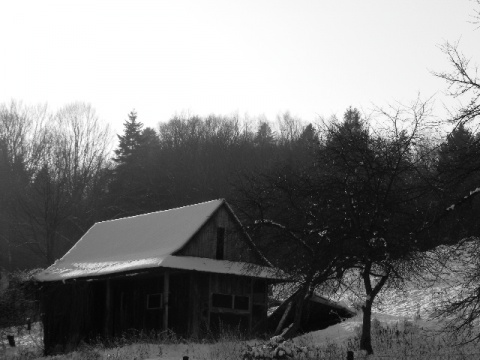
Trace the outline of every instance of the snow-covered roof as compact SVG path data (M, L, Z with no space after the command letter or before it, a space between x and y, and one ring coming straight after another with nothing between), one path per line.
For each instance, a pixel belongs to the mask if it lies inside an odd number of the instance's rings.
M178 256L172 254L181 249L211 217L221 205L225 203L223 199L211 201L183 207L141 215L96 223L62 258L36 276L38 281L54 281L111 274L121 272L160 267L179 269L252 276L266 278L277 278L275 269L237 262L194 257Z

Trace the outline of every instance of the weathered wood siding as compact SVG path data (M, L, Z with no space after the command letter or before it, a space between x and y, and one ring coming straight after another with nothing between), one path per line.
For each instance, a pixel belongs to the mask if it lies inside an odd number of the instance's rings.
M192 272L190 275L190 288L189 292L190 294L189 311L188 334L195 338L198 338L207 333L209 328L209 288L210 278L208 273Z
M268 282L264 279L253 279L252 290L252 325L251 332L256 333L264 333L267 328L268 299Z
M230 275L218 274L211 274L211 282L210 291L213 293L250 296L251 290L251 279L250 277Z
M147 298L149 294L159 294L163 293L163 275L154 275L156 276L145 278L141 278L129 277L111 280L112 294L111 304L113 321L112 322L112 330L110 334L115 337L121 336L125 333L134 329L139 330L149 331L161 329L163 316L162 309L147 309Z
M77 281L65 284L60 282L45 286L42 292L42 296L45 349L47 353L72 350L82 341L96 340L98 336L110 337L118 337L142 331L163 331L163 302L161 308L148 308L148 294L162 294L163 300L167 298L164 292L164 273L158 269L149 273L86 281ZM267 280L242 276L185 271L179 272L169 270L170 275L168 301L168 328L180 335L200 338L206 335L226 327L239 328L246 331L263 332L267 311ZM231 306L214 304L213 297L226 295L232 299ZM235 304L238 297L244 302L248 297L248 302L239 307Z
M192 272L190 276L190 282L189 325L188 334L194 337L201 337L205 335L219 330L219 322L222 328L231 327L236 330L240 327L243 331L261 333L265 332L267 321L267 299L268 291L266 279L258 279L242 276L219 274L197 273ZM239 310L232 308L218 307L214 306L212 298L215 294L219 294L248 297L249 308L244 310Z
M217 228L225 228L223 260L246 262L255 264L264 265L257 254L249 247L246 236L238 224L225 207L223 205L215 214L200 230L176 255L185 256L191 256L209 258L215 259L217 248Z
M44 330L44 350L46 354L61 352L66 352L74 350L79 343L89 335L93 320L90 315L94 307L92 290L87 283L73 283L66 285L58 283L44 285L42 291L41 300L43 313L42 319Z
M209 320L209 326L210 330L215 331L219 326L229 326L250 332L263 332L266 326L267 310L267 282L263 279L257 279L241 276L218 274L210 274L209 291L209 309L210 313ZM214 294L232 295L232 307L228 308L224 306L215 306L213 299ZM242 308L237 308L235 304L237 297L248 298L248 307Z

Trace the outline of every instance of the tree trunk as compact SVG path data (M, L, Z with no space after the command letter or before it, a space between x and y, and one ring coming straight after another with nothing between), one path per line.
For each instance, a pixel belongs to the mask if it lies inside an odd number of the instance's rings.
M298 332L300 328L303 311L305 300L305 295L304 291L300 291L298 299L297 297L295 312L295 315L294 320L292 324L283 335L282 337L285 339L289 339L294 337Z
M306 295L309 287L301 287L297 293L291 300L288 305L274 333L275 336L281 334L284 339L288 339L294 337L297 333L301 326L301 322L304 306L306 299ZM295 309L294 319L291 325L287 327L287 328L282 335L281 332L290 312L292 311L294 305Z
M276 336L280 334L282 330L286 320L292 308L293 300L289 302L285 311L281 318L279 323L274 333L274 336Z
M303 314L304 306L305 302L307 301L307 294L309 290L311 280L310 276L305 285L300 288L294 300L295 308L295 314L294 319L292 324L285 332L282 336L287 339L294 337L298 332L301 326L302 314Z
M385 275L381 276L380 280L376 284L373 288L372 286L372 282L370 278L370 272L372 268L372 262L366 263L365 269L362 274L363 279L366 292L366 296L365 305L362 307L363 313L362 334L360 344L360 350L366 350L368 354L373 354L373 350L371 340L371 321L372 307L374 300L378 294L385 284L389 277L391 269L387 269Z
M373 301L369 298L362 307L363 315L362 329L362 333L360 343L360 350L366 350L368 354L373 354L373 350L371 340L371 323L372 305Z

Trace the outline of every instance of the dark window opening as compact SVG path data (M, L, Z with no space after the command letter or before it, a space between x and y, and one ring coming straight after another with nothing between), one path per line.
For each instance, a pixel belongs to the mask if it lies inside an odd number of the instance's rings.
M249 297L247 296L235 296L234 299L234 309L239 310L249 310Z
M224 248L225 232L225 228L220 227L218 228L217 229L217 238L216 255L216 259L221 260L225 259L224 258Z
M160 309L162 306L162 294L160 293L156 294L148 294L147 297L147 309Z
M212 294L212 306L215 307L226 308L231 309L232 307L232 295L218 294Z

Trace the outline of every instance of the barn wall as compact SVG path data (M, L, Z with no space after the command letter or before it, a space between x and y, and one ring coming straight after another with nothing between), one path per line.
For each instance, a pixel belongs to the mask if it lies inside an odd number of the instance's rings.
M174 273L170 275L169 305L169 316L168 327L177 334L184 336L189 334L189 326L190 308L191 306L190 301L191 297L190 292L190 285L191 277L190 273Z
M224 205L218 209L216 213L188 243L185 247L180 250L176 255L185 256L191 256L209 258L215 259L217 248L217 228L225 228L224 252L223 257L224 260L247 262L255 264L264 265L259 258L257 254L249 247L242 230L236 221L227 210Z
M267 329L268 297L268 282L264 279L253 279L252 290L252 327L251 332L256 333L263 334Z
M111 280L112 290L112 295L111 306L113 314L112 324L113 330L110 335L117 336L121 336L134 330L140 331L151 332L163 331L163 324L164 308L167 297L164 292L164 272L157 272L139 277L125 277ZM181 335L186 335L188 332L190 287L190 274L186 272L182 272L176 273L174 272L169 275L168 314L168 328ZM160 306L157 308L149 308L148 303L148 295L161 296Z
M156 271L136 276L122 276L115 278L84 281L76 281L66 284L60 283L46 284L42 290L42 298L45 351L49 353L71 351L82 341L94 340L98 337L118 337L136 331L163 331L164 302L158 309L149 309L147 305L147 294L161 294L165 299L164 288L164 271ZM180 335L200 338L220 330L222 325L248 331L261 332L267 315L267 280L241 276L195 272L176 272L168 268L169 272L168 328ZM231 300L230 304L218 304L218 296ZM243 301L243 306L237 307L236 300Z
M190 276L190 312L189 329L188 333L194 337L201 337L212 332L214 333L222 329L229 328L240 329L248 332L263 333L266 329L267 321L267 303L268 289L266 280L240 276L217 274L198 273L192 272ZM224 306L215 306L213 298L215 294L226 295L232 295L232 302L230 307ZM235 296L248 297L248 308L244 309L235 309L234 302Z
M190 292L189 313L188 334L195 338L199 338L209 330L209 291L210 277L208 273L192 272L190 275Z
M46 354L61 352L67 352L75 349L81 341L89 336L91 332L92 326L93 292L88 283L76 283L66 284L54 282L56 283L44 285L41 293L42 319L44 330L44 348Z
M162 328L163 313L161 308L151 309L147 309L147 298L149 294L163 294L163 275L158 275L145 278L127 277L111 280L112 294L111 302L112 322L112 328L111 335L116 336L120 336L133 330L142 330L148 332Z
M250 277L218 274L210 274L209 295L209 307L210 313L209 320L210 330L214 332L227 328L232 328L250 332L261 332L265 329L267 313L267 285L265 279L255 279Z

